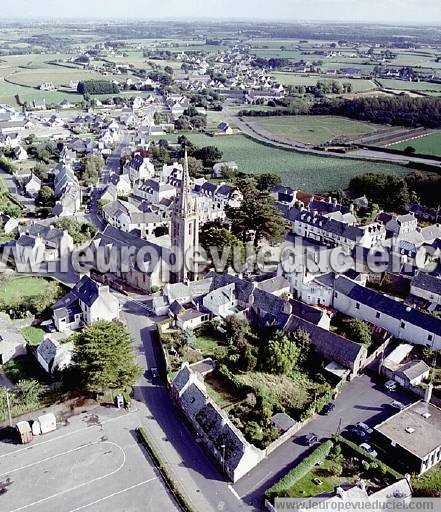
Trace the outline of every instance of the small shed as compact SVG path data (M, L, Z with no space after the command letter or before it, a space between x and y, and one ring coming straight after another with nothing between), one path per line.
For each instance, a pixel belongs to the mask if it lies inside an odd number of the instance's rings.
M22 444L27 444L31 442L32 442L33 438L32 430L30 425L29 422L25 421L21 421L16 424L16 428L18 433L20 437L20 440Z
M278 430L283 433L287 431L296 425L297 422L291 417L288 414L284 413L276 413L271 419L271 425Z
M52 413L48 413L46 414L38 417L38 421L40 425L41 433L44 434L54 431L57 427L56 416Z

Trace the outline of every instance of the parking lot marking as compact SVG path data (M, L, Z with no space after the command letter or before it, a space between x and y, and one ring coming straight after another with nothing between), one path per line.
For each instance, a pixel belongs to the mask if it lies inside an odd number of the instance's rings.
M240 496L238 494L232 486L231 484L228 484L228 487L229 489L235 497L236 499L241 500Z
M155 480L157 480L157 476L149 479L121 490L99 499L82 506L76 508L69 511L67 512L77 512L102 502L111 498L129 491L141 486L145 485Z
M111 442L107 442L107 443L116 445L120 449L123 455L123 460L119 467L109 473L83 483L64 490L36 501L12 510L8 512L18 512L40 504L63 495L67 493L72 492L84 487L105 479L110 477L117 473L125 466L126 460L126 454L123 448L116 444ZM91 444L97 444L96 442Z
M37 461L29 464L6 472L2 474L0 474L0 478L6 476L8 476L12 474L20 471L43 463L63 456L83 449L88 447L102 443L105 444L110 444L118 448L122 452L124 457L124 450L120 446L115 443L108 441L95 441L97 442L92 442L81 445L73 449L63 452L57 454Z
M23 452L24 451L35 448L74 435L85 431L91 428L96 427L101 427L111 422L116 421L136 413L138 411L137 409L130 412L120 416L113 418L108 419L110 420L100 422L99 424L95 424L87 426L65 434L36 443L34 443L20 449L13 451L0 455L0 459Z

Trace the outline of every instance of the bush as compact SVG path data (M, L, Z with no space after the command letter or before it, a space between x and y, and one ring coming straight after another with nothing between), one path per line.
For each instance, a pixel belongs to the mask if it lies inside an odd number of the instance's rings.
M328 456L333 446L333 442L330 439L320 446L304 459L277 483L267 490L266 495L267 497L272 498L279 496L284 496L292 486L312 470L320 461L324 461Z

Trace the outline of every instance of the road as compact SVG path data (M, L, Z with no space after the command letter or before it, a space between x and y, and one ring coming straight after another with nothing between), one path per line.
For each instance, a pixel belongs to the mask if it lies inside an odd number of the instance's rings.
M398 155L380 151L374 151L367 149L360 149L346 153L332 153L313 149L312 145L298 142L283 137L277 136L254 124L252 125L240 119L237 113L225 106L223 110L230 123L234 125L238 128L246 135L260 142L282 149L318 155L319 156L332 156L338 158L348 158L358 160L362 160L388 162L396 164L406 165L410 162L417 164L423 164L430 165L441 168L441 161L405 155Z
M139 410L128 413L119 411L114 408L101 408L69 418L57 430L34 440L31 444L26 446L1 442L0 447L0 486L4 491L0 496L0 510L7 512L27 511L32 512L102 512L113 511L142 512L146 510L160 510L166 512L179 512L179 508L166 489L165 484L144 449L137 441L135 430L139 425Z
M154 319L147 317L146 312L140 304L130 300L125 303L123 314L131 334L135 340L139 363L144 370L144 376L135 390L135 399L143 401L147 409L143 424L162 457L181 484L183 490L197 511L202 512L220 511L229 512L250 511L256 509L241 501L224 478L214 463L207 455L203 448L195 440L193 435L186 426L181 416L172 403L167 389L163 386L153 384L149 380L149 368L157 367L160 360L158 340L155 335L155 328Z

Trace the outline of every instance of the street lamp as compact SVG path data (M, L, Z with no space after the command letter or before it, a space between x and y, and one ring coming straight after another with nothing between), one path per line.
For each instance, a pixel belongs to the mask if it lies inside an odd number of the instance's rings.
M226 445L224 444L221 445L222 451L222 469L225 474L225 453Z
M9 392L7 388L5 388L6 390L6 397L8 412L9 422L9 424L12 428L12 420L11 409L9 396Z

